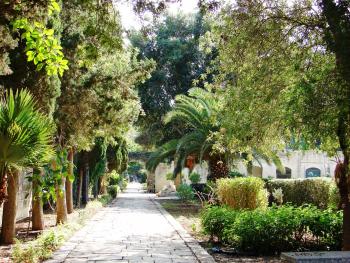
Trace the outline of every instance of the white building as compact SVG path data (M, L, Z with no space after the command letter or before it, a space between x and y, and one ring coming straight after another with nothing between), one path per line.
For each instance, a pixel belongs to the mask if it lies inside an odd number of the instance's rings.
M288 152L283 152L279 155L286 172L285 174L281 174L276 168L276 166L272 164L270 165L263 161L261 161L261 166L257 161L253 162L253 168L252 172L254 176L265 178L299 178L322 177L333 177L336 164L336 159L328 157L326 153L314 151L290 151ZM174 185L173 181L167 179L167 174L172 173L174 168L174 164L160 163L154 173L154 182L155 192L158 192L168 185ZM201 179L200 183L205 183L208 175L208 165L204 162L200 164L195 165L193 171L201 175ZM237 162L234 169L247 176L247 169L243 162ZM190 182L188 178L189 173L189 169L185 168L182 172L182 180L189 184Z

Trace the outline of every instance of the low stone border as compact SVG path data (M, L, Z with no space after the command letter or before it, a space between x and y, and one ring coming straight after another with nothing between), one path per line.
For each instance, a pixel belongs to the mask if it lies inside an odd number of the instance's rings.
M204 263L215 263L215 261L211 255L202 247L199 244L182 226L174 217L170 214L157 202L156 202L154 198L150 198L151 200L157 207L161 213L167 220L170 224L184 241L187 247L191 250L193 254L199 262Z
M345 263L350 262L350 252L348 251L316 251L314 252L286 252L281 254L281 259L285 261L283 262L298 263L330 263L328 262L337 263Z

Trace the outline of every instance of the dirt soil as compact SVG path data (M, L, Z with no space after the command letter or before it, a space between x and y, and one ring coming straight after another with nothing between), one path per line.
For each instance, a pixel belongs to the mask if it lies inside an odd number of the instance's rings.
M283 261L278 257L265 257L243 256L230 252L230 248L223 247L211 248L214 246L208 242L209 237L203 234L200 222L200 212L202 208L200 204L195 202L183 204L180 200L156 200L177 220L178 220L181 225L199 242L201 246L205 248L214 258L216 262L221 263L234 263L238 262L261 263L279 263ZM213 252L218 250L220 252Z

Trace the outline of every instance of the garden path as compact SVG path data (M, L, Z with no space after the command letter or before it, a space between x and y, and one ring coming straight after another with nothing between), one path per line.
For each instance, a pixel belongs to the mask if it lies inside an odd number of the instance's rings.
M137 262L171 263L180 262L186 263L199 262L208 263L215 262L211 256L187 233L173 217L169 214L154 200L155 194L148 194L143 192L140 184L135 183L131 183L125 192L119 195L117 199L109 206L100 211L80 230L57 251L54 253L53 258L45 262L47 263L71 262L73 263L86 262L113 262L122 263L126 262L130 263Z

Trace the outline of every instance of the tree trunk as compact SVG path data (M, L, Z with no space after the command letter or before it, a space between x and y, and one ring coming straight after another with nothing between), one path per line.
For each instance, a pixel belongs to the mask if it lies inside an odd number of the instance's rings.
M73 181L70 180L74 177L73 170L74 165L73 163L73 159L74 153L73 149L70 149L68 155L69 166L68 169L68 177L65 184L66 192L66 202L67 210L68 214L74 213L73 212Z
M11 174L8 174L7 185L7 198L4 203L3 208L1 235L0 239L2 244L10 244L14 243L15 233L16 218L17 206L17 193L18 189L19 171L15 171Z
M79 208L81 205L81 197L83 181L83 174L84 172L83 167L80 167L79 170L79 179L77 187L77 191L76 206Z
M346 111L340 111L338 119L338 125L337 134L339 142L340 147L342 151L344 158L343 162L339 162L336 167L335 172L335 180L339 190L341 201L341 206L343 210L343 229L342 246L342 250L346 251L350 251L350 204L349 197L350 181L349 164L350 154L348 140L348 131L346 123L350 116L348 115Z
M86 160L84 163L84 172L83 176L82 191L82 204L85 205L87 204L89 197L88 197L89 179L89 168L88 163Z
M99 178L97 179L95 179L93 192L94 198L95 199L99 198L98 197L99 189Z
M213 155L209 157L209 179L215 180L221 178L227 177L229 173L229 170L225 156L217 155Z
M5 171L5 167L0 167L0 206L2 205L6 198L7 190L6 192L7 186L7 177Z
M345 167L348 166L344 163L347 163L346 158L343 159L345 159L343 163L338 163L335 170L335 178L337 185L338 186L341 199L341 208L343 211L343 229L342 246L342 250L346 251L350 250L350 211L349 192L347 178L347 172L348 168Z
M39 185L38 179L33 174L32 189L33 192L32 197L32 230L42 230L44 229L43 210L43 206L42 199L40 195L41 188ZM42 172L38 171L36 172L40 173Z
M107 182L106 175L102 175L104 176L100 177L100 181L99 194L103 195L107 194Z
M57 215L56 220L56 224L62 224L66 222L67 220L67 210L66 201L65 184L66 178L62 176L61 184L57 184L56 182L56 194L57 198L56 203L56 213Z

